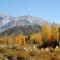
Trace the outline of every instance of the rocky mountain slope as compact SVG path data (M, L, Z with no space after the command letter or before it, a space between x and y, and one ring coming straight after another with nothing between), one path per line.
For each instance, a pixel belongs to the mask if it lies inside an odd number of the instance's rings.
M5 13L0 13L0 35L11 35L12 32L13 35L17 33L15 32L19 33L24 32L26 35L27 33L28 32L32 32L30 33L35 32L41 31L40 30L41 26L46 23L48 22L38 17L30 16L25 16L13 17Z

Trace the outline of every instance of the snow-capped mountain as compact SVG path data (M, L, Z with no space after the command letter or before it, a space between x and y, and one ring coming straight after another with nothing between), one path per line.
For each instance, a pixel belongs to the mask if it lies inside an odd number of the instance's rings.
M29 16L25 16L13 17L5 13L0 13L0 33L4 31L13 27L25 25L34 25L38 24L36 25L41 25L47 22L47 21L44 20L38 17Z
M31 25L36 24L41 25L47 22L47 21L44 20L38 17L28 16L20 16L15 18L15 23L13 24L20 25Z
M0 32L2 32L11 27L13 20L13 18L7 14L5 13L0 13Z

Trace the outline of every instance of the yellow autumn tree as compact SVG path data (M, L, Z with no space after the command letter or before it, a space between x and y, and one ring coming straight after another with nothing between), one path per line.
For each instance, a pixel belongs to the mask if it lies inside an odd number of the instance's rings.
M52 26L52 36L51 40L59 40L59 35L58 24L53 23Z
M12 36L4 36L2 37L3 41L3 45L5 45L11 47L13 42L12 43L13 39L12 41Z
M44 41L52 40L51 39L51 33L52 35L51 31L51 27L52 26L48 25L48 23L47 23L43 25L42 28L42 32Z
M20 35L20 39L23 45L24 43L25 45L25 35L20 34L22 35Z
M34 42L36 43L40 43L42 41L42 37L40 33L34 33L36 34L31 34L30 36L30 40L36 41Z
M4 44L3 43L3 39L4 38L0 37L0 45Z
M21 34L18 34L15 38L17 42L18 45L25 44L25 36Z

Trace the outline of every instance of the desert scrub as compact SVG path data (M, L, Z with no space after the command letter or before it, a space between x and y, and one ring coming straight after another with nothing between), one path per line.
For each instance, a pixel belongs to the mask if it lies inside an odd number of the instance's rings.
M2 54L6 57L12 56L16 56L17 51L9 49L7 49L7 51Z
M6 60L8 59L4 56L2 56L4 55L0 53L0 60Z
M27 60L29 57L29 55L27 51L21 50L22 51L18 51L17 54L17 59L20 60L18 59L22 60L20 59Z
M9 60L5 57L0 57L0 60Z
M7 48L0 48L0 53L3 53L7 51Z
M60 47L58 48L56 48L55 51L57 56L57 60L60 60Z

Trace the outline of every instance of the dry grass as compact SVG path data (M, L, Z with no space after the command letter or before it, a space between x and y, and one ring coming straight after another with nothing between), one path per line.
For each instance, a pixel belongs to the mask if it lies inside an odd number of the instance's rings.
M0 47L0 54L1 52L0 56L0 60L6 60L7 58L7 57L11 56L16 58L16 60L23 60L21 59L26 60L60 60L60 48L58 48L54 50L51 52L48 48L46 49L38 49L36 46L35 48L33 44L32 46L33 46L32 48L29 44L29 46L25 46L18 48L12 48L14 49L8 48L3 48L1 49ZM25 48L26 48L26 49L25 50Z

